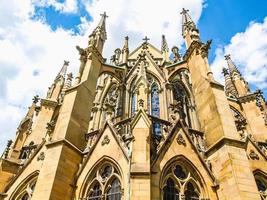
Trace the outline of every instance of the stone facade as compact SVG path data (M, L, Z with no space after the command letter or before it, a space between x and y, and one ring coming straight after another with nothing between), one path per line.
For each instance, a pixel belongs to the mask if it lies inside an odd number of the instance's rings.
M247 83L231 59L230 55L226 56L227 67L223 71L225 78L225 87L214 80L207 58L211 41L201 42L199 31L186 10L182 10L182 34L185 40L187 49L185 55L180 55L178 47L173 47L170 54L166 38L163 35L161 51L149 43L147 36L141 45L130 53L128 44L130 38L126 37L122 49L117 48L108 63L102 56L106 33L105 25L107 15L103 14L99 23L90 36L87 48L76 47L80 55L80 69L74 80L72 74L66 74L68 62L66 61L43 99L35 95L28 112L19 125L15 140L9 141L0 161L0 199L21 200L101 200L121 200L171 200L184 199L219 200L267 199L267 113L266 104L261 91L251 92Z

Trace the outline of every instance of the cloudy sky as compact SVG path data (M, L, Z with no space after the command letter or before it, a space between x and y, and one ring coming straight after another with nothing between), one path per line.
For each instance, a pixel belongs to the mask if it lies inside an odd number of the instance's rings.
M181 19L180 12L183 7L189 9L192 17L200 30L202 41L213 39L212 47L209 58L210 64L217 80L222 81L221 68L226 65L223 56L229 52L253 90L259 88L263 90L265 97L267 97L267 5L265 0L225 0L221 1L207 0L167 0L163 1L153 0L19 0L0 0L0 152L2 152L8 139L13 139L19 122L26 113L33 96L39 94L42 98L65 60L70 61L69 71L76 74L79 64L78 56L75 46L85 47L87 43L87 37L99 20L100 14L106 11L109 16L107 20L107 29L108 39L105 45L104 56L109 59L115 48L122 46L125 35L130 36L130 49L132 50L141 42L144 36L148 36L151 43L160 48L161 35L165 34L170 48L175 45L181 48L181 52L185 51L184 42L181 36Z

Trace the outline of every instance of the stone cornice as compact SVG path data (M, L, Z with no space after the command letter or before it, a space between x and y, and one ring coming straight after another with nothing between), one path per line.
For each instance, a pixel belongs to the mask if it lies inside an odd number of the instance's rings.
M57 103L59 102L48 99L41 99L41 106L49 107L54 108L59 104Z
M251 93L253 94L249 94L244 96L238 97L238 101L241 103L247 103L247 102L255 100L257 95L259 94L257 93Z

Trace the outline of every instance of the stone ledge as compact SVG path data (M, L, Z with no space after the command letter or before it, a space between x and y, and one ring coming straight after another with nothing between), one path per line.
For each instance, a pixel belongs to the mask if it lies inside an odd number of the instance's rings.
M224 137L222 138L213 145L207 149L207 151L205 153L206 156L208 157L215 152L216 152L216 150L220 148L224 145L228 145L233 146L244 149L246 148L246 141L243 141L230 138Z

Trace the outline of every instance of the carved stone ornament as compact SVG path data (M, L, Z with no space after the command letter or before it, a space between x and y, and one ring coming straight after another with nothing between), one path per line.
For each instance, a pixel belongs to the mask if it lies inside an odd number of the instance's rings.
M181 134L178 134L177 139L176 139L178 144L180 145L184 145L185 147L186 143L186 142Z
M250 150L249 157L253 160L259 160L259 158L258 154L256 154L254 150Z
M102 141L101 144L103 146L110 143L110 140L107 134L106 137L105 135Z
M41 161L39 160L43 161L45 158L45 154L46 153L42 152L38 155L37 160L37 161Z

